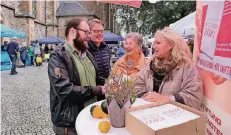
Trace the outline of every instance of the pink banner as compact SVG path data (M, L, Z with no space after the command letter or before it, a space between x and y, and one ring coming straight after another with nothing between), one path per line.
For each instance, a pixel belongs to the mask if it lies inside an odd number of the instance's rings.
M204 3L200 11L202 15L196 14L200 16L200 18L199 22L201 23L198 29L199 34L197 35L199 51L199 58L198 67L205 69L223 77L227 79L231 79L231 33L230 35L231 27L231 1L209 1L205 2L201 2Z
M113 0L115 1L111 0L97 0L97 1L110 3L114 4L123 5L128 5L133 7L138 8L141 6L142 0Z
M221 20L221 24L220 27L217 38L217 45L215 53L216 56L226 57L227 58L231 58L231 1L225 1L224 9L223 11L223 15Z
M197 64L203 83L204 98L202 106L202 109L206 112L207 116L206 120L207 124L206 135L230 135L231 131L231 102L230 98L231 94L231 34L231 1L203 1L197 0L196 21L196 32L194 50L194 60Z

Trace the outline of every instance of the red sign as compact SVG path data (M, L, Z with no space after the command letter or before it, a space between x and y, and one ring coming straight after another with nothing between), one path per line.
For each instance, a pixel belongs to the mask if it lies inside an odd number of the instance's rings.
M201 78L203 82L203 91L204 97L203 101L202 108L207 115L206 121L207 125L206 130L206 135L229 135L231 127L230 120L231 122L231 107L230 103L231 87L231 31L231 0L219 1L205 1L197 0L196 21L196 32L194 50L194 60L197 64L199 73Z
M97 1L110 3L114 4L123 5L127 5L138 8L141 6L142 0L113 0L115 1L111 0L97 0Z

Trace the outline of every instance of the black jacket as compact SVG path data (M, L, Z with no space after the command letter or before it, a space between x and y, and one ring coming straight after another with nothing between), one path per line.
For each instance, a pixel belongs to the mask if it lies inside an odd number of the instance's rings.
M111 56L109 47L108 46L106 43L102 42L98 48L92 41L89 41L88 43L89 47L88 51L92 54L94 58L99 69L98 71L100 83L100 85L104 85L105 81L105 79L107 79L110 73L111 68L110 61Z
M50 81L50 106L52 123L57 126L60 127L74 128L75 126L75 121L79 113L84 107L84 102L89 99L93 98L96 95L101 95L102 91L100 86L93 87L91 86L81 86L80 81L79 74L77 68L76 68L74 60L64 46L60 45L56 47L56 49L51 53L48 68L48 73ZM87 55L90 60L91 60L97 71L97 67L90 53L87 50ZM98 75L96 71L96 75L97 77ZM97 80L99 79L96 77L96 81Z
M13 41L12 41L8 44L7 49L7 51L9 55L18 55L15 53L19 51L19 44L17 42Z
M149 51L147 47L143 46L142 47L142 51L145 57L147 57L149 55Z

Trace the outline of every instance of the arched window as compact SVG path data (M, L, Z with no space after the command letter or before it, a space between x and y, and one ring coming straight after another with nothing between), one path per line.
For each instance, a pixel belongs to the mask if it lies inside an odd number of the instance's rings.
M34 0L32 2L32 13L33 17L37 18L37 2L38 1Z
M32 7L33 17L34 17L39 20L40 20L40 15L41 11L40 7L41 9L40 4L41 4L40 1L36 0L33 0L32 3Z

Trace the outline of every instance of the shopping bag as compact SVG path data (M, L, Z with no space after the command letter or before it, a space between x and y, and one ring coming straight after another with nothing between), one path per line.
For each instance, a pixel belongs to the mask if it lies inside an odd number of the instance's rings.
M45 59L50 59L50 54L48 53L49 54L45 54L45 57L44 55Z
M36 56L36 62L38 63L42 63L42 57L38 56L37 58Z

